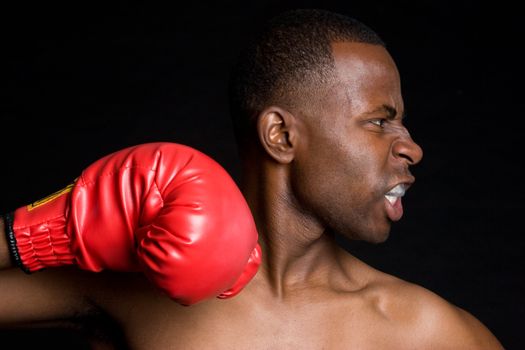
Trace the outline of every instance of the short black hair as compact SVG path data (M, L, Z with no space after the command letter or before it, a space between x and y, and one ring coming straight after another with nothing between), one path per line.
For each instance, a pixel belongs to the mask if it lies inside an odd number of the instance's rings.
M296 9L286 11L270 19L242 50L230 76L229 87L229 95L230 111L235 130L235 134L239 148L244 146L256 117L262 110L272 104L287 108L294 108L296 103L304 103L312 89L328 82L334 70L334 61L330 44L337 42L358 42L386 46L378 34L361 22L353 18L326 10L316 9Z

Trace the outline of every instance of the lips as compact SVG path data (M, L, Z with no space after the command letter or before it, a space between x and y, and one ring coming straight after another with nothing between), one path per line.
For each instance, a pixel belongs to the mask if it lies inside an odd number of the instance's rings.
M404 195L409 186L409 183L400 183L395 186L391 189L384 195L385 199L385 207L387 215L391 221L396 221L400 220L403 214L403 208L401 199Z

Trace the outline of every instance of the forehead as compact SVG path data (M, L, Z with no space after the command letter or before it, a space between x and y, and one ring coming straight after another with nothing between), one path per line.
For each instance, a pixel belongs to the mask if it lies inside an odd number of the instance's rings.
M402 109L402 100L399 74L396 66L391 56L383 46L369 44L350 42L332 43L332 51L334 59L337 82L338 95L346 101L354 109L354 113L364 112L368 109L372 108L376 105L388 104L399 110Z

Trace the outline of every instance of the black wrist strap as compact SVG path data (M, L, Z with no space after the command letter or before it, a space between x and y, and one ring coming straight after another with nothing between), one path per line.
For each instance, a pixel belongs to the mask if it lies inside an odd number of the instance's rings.
M14 219L13 213L7 213L3 215L4 225L7 242L10 257L14 265L17 266L25 272L25 273L30 274L30 271L24 265L21 259L18 249L16 239L14 233L13 227Z

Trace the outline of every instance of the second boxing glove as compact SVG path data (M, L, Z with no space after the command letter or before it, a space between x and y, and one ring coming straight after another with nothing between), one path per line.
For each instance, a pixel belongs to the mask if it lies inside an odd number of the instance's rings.
M227 172L209 156L190 147L174 143L159 142L134 146L113 153L98 160L85 169L73 184L48 197L18 209L4 218L11 256L28 273L47 267L75 264L84 270L99 271L106 269L121 271L143 271L151 281L171 298L184 305L190 305L210 297L228 298L236 295L255 274L261 259L256 228L249 208L242 194Z

